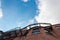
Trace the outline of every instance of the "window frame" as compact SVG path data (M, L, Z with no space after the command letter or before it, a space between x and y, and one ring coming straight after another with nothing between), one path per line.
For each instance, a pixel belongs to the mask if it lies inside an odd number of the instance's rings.
M38 28L34 28L36 29L32 29L32 34L40 34L40 29Z
M60 26L56 26L57 29L60 29Z

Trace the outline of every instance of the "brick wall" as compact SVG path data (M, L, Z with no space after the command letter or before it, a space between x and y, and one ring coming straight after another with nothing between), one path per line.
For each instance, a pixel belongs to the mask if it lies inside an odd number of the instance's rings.
M20 34L17 34L18 36L14 38L10 38L10 39L8 39L8 40L60 40L60 28L56 28L56 26L59 26L60 27L60 24L52 25L51 27L52 27L52 30L50 31L50 33L46 32L45 28L42 27L37 27L37 28L39 28L40 32L39 34L34 34L32 32L34 28L36 29L36 27L34 27L28 30L28 32L25 35L22 35L21 33ZM27 30L22 30L22 33L24 34ZM5 40L7 40L6 38ZM19 36L19 35L21 35Z

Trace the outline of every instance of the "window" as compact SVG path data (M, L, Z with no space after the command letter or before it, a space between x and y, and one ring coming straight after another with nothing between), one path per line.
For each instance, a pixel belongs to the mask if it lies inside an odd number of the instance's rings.
M16 37L17 35L16 36L16 31L11 31L11 37Z
M47 33L49 32L47 30L43 30Z
M34 34L39 34L40 32L40 30L38 29L33 29L32 32Z
M3 34L3 31L0 31L0 36L4 35Z
M2 33L0 31L0 36L2 36Z
M45 33L50 34L51 34L52 29L50 28L46 28L44 29Z
M0 31L0 40L3 38L3 33L4 32Z
M60 26L56 26L57 29L60 29Z

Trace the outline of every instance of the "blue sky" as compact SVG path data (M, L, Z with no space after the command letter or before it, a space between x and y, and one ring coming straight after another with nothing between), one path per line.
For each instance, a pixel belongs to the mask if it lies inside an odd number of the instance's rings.
M35 15L37 15L36 9L37 11L37 6L35 0L24 0L26 1L22 0L2 0L1 6L2 6L3 17L1 18L0 19L0 29L3 29L1 30L6 31L17 27L20 26L21 28L26 26L27 25L31 23L35 23L37 21L34 19Z

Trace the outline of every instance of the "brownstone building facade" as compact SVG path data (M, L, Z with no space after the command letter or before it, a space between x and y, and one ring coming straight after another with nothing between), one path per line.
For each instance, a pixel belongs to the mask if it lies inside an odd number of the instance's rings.
M37 23L29 25L24 28L15 30L8 31L6 32L2 32L1 30L0 34L2 35L0 38L2 40L60 40L60 24L56 24L52 25L49 23Z

